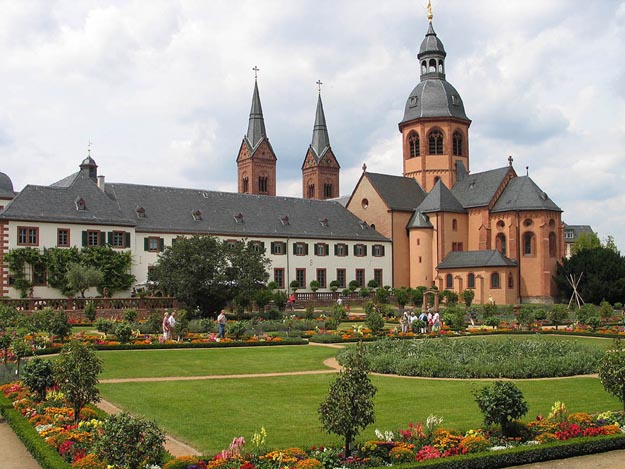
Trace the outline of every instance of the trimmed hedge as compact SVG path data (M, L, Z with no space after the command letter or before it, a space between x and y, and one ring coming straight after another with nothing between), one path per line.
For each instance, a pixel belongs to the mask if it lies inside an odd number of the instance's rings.
M53 447L49 446L39 435L30 422L22 416L20 412L14 409L8 399L0 392L0 412L6 421L34 458L40 464L43 469L71 469L71 465L62 458Z
M419 468L438 469L495 469L513 466L567 458L621 449L625 449L625 434L576 438L571 440L548 443L536 446L521 446L499 451L493 451L436 459L392 466L403 469Z

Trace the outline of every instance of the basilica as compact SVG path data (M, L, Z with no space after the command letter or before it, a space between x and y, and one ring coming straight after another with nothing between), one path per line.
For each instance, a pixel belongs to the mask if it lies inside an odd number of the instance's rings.
M276 167L278 159L267 136L257 80L254 84L248 127L236 156L238 193L221 192L105 182L90 154L81 162L79 171L48 186L29 185L16 194L8 177L0 172L0 295L20 296L11 283L11 273L1 260L9 249L109 245L116 249L129 250L133 256L133 271L138 283L145 281L160 252L182 235L211 234L229 242L251 241L266 252L272 264L270 278L286 290L295 282L299 292L309 290L311 280L317 281L321 291L327 291L334 280L342 289L353 280L363 287L373 280L377 285L438 287L459 293L472 288L477 303L511 304L529 302L552 302L558 294L553 279L558 263L565 255L564 230L560 209L528 175L517 175L510 156L503 166L478 173L471 173L469 119L459 92L446 79L447 52L434 29L431 13L417 57L420 79L407 98L403 118L398 125L402 138L403 175L363 172L349 198L339 199L340 161L331 146L322 101L319 93L311 141L301 165L302 198L276 196ZM59 295L46 285L45 273L31 267L30 277L37 297Z

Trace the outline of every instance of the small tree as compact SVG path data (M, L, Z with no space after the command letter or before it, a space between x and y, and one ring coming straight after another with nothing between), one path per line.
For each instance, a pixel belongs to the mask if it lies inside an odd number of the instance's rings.
M483 305L482 306L482 315L484 319L485 320L495 315L497 311L497 308L495 303L487 303Z
M340 282L337 280L332 280L329 285L330 289L332 292L336 292L340 286Z
M287 293L281 290L279 290L274 293L273 300L276 307L280 310L284 310L285 307L288 299Z
M103 273L95 268L82 265L83 264L74 263L69 266L66 276L67 287L69 291L81 293L82 298L84 298L86 290L90 288L99 286L103 280Z
M92 323L94 322L96 318L97 310L95 305L92 301L88 301L85 306L84 311L85 317Z
M124 311L124 312L123 316L124 320L130 323L134 323L136 319L138 314L135 308L129 308Z
M401 308L403 310L405 306L410 300L410 293L408 289L404 288L396 288L394 289L393 290L393 294L398 304Z
M353 280L349 282L348 287L351 292L352 292L356 291L359 287L360 286L358 282L355 280Z
M378 288L380 286L376 280L372 279L367 282L367 287L370 289L374 290Z
M347 316L347 312L345 308L341 305L335 304L330 312L330 319L328 322L328 329L338 329L341 322L345 320Z
M532 308L527 306L521 307L517 316L517 320L518 324L524 327L528 327L534 320L534 312Z
M92 348L77 341L72 341L64 346L53 365L54 379L70 404L74 411L74 421L78 422L81 410L87 403L99 401L98 377L102 370L102 364Z
M601 361L599 367L599 378L605 390L614 395L622 402L625 411L625 350L620 340L615 340L612 349L606 351L604 356Z
M52 387L54 384L53 372L52 365L49 360L45 360L39 357L35 357L27 362L23 369L22 379L27 386L35 393L40 401L44 401L46 398L46 394L47 388Z
M258 308L259 313L264 312L265 308L271 301L274 297L274 293L268 288L264 288L256 291L254 295L254 300Z
M57 311L50 315L47 325L47 332L53 337L55 336L64 339L71 334L71 327L67 313L61 309L61 311Z
M369 376L369 366L363 345L359 345L344 356L343 368L338 374L337 378L331 383L328 395L319 407L318 411L322 425L326 431L344 437L345 441L345 454L347 458L351 455L351 448L353 440L364 428L375 422L375 416L373 399L378 389L371 382Z
M122 467L130 469L137 469L161 463L163 459L165 436L155 423L141 418L133 417L127 413L122 413L109 416L103 423L99 430L95 445L96 454L109 465L116 467Z
M129 343L132 337L132 328L129 322L123 321L117 324L115 328L115 334L119 342L123 344Z
M383 332L385 323L384 319L378 310L373 306L367 313L365 322L368 328L371 329L372 334L377 335L381 334Z
M384 304L388 303L388 299L390 295L390 291L386 289L381 287L378 287L375 291L375 299L378 304Z
M553 324L557 330L559 325L563 323L569 317L569 313L567 307L562 304L554 304L550 310L547 315L547 320Z
M465 289L462 293L462 297L466 307L468 308L471 307L474 297L475 297L475 293L473 289Z
M316 280L312 280L309 285L311 290L314 292L316 292L320 287L320 285L318 281Z
M519 388L512 382L495 381L492 386L486 386L479 390L474 392L475 400L477 404L484 416L484 421L485 425L496 424L500 424L503 436L511 436L511 423L515 420L525 415L528 411L528 406Z
M604 300L600 304L599 309L600 307L600 316L603 321L610 319L614 312L614 309L610 303Z
M17 375L20 376L20 366L22 358L28 356L32 351L31 347L23 338L18 336L12 340L10 348L12 352L16 359L17 369Z
M595 305L588 303L586 303L576 310L576 318L580 323L585 325L590 317L597 315L597 309Z
M290 282L290 287L293 292L295 292L297 291L299 287L299 282L296 280L294 280Z

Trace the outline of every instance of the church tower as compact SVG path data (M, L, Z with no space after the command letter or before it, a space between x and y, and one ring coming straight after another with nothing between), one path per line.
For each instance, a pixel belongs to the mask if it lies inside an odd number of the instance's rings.
M407 177L414 177L428 193L440 179L449 189L469 171L469 152L468 131L471 121L466 115L461 97L455 88L446 80L445 71L446 52L442 43L435 33L432 23L431 3L428 3L428 14L429 26L417 56L420 68L420 82L409 95L406 105L403 119L399 124L399 129L402 134L403 166L403 174Z
M318 80L319 90L312 140L305 157L302 167L303 198L312 199L327 199L339 197L339 176L340 166L331 148L327 128L320 92L320 87L322 83Z
M268 195L276 196L276 156L266 134L264 120L257 82L256 75L247 133L244 137L237 157L238 175L238 193ZM254 67L255 74L259 68Z

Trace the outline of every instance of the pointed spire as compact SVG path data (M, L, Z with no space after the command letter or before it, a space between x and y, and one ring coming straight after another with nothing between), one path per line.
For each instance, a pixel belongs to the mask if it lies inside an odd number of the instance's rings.
M255 82L252 100L252 104L250 113L248 129L246 137L250 146L254 148L266 137L266 133L262 109L258 88L256 74L258 72L258 68L254 66L255 76Z
M319 89L318 101L317 104L315 121L314 125L311 147L318 158L323 154L326 149L330 147L329 137L327 129L325 117L320 93Z

